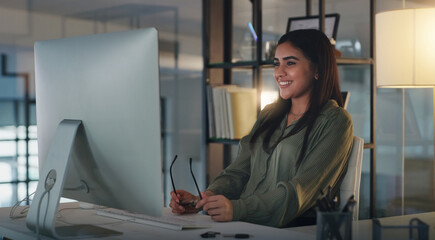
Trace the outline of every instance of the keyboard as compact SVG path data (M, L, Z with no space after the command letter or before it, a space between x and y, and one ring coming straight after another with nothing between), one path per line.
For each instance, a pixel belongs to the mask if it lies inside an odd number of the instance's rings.
M177 215L169 214L165 214L161 217L156 217L148 215L138 213L128 212L128 211L110 208L100 209L96 211L96 215L108 217L125 221L134 222L140 224L148 225L167 229L180 231L184 229L205 228L210 228L212 224L206 223L209 221L199 221L201 217L205 217L204 215L196 214Z

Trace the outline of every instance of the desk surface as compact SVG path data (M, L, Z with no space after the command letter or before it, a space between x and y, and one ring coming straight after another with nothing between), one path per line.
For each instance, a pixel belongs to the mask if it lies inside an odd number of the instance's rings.
M315 239L315 232L305 231L296 231L285 229L280 229L242 222L232 222L220 223L212 221L209 216L197 214L198 220L212 223L212 228L176 231L161 228L108 218L96 215L94 209L82 209L78 208L78 203L62 203L58 215L58 221L57 225L61 226L81 224L92 224L124 233L120 236L102 238L93 238L98 240L105 239L147 239L160 240L171 239L184 240L201 239L200 234L209 231L216 231L224 234L247 233L253 236L249 239L263 239L267 240L272 239ZM13 220L9 218L9 213L11 208L0 208L0 236L22 240L35 239L35 234L26 228L25 218L17 219ZM234 239L225 237L220 239ZM42 237L40 239L49 239Z
M108 218L96 215L94 209L82 209L78 207L78 203L62 203L58 215L58 226L64 226L82 224L92 224L124 233L120 236L93 239L154 239L174 239L181 240L202 239L199 234L209 231L216 231L224 234L247 233L253 236L249 239L267 240L271 239L278 240L283 239L312 240L316 240L316 227L312 226L282 229L269 227L243 222L229 222L223 223L213 222L208 216L197 214L198 221L209 222L213 228L176 231L170 230L124 221ZM24 218L13 220L9 218L10 207L8 208L0 208L0 236L22 240L35 239L35 235L27 229ZM425 213L391 217L379 219L382 225L407 225L410 219L417 217L426 223L430 225L429 238L435 240L435 211L429 213ZM372 229L372 225L371 220L361 220L353 223L353 240L360 240L371 239ZM219 239L234 239L234 238L221 238ZM41 237L41 239L49 239L47 238ZM407 239L405 235L403 239Z

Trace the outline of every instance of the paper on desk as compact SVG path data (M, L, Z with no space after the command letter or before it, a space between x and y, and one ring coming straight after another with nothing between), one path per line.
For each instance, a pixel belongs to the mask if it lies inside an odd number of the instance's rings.
M173 211L169 208L164 208L163 212L163 216L167 216L172 218L176 218L194 221L204 223L214 223L216 222L212 220L210 216L203 214L199 213L181 214L176 214L171 212Z

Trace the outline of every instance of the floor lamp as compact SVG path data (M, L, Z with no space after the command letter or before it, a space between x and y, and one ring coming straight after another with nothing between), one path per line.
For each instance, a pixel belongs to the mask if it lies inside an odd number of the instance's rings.
M433 88L435 84L435 8L422 8L418 9L405 9L383 12L376 14L376 75L377 87L402 88L402 111L402 213L404 213L404 134L405 107L404 88L418 88L429 87Z

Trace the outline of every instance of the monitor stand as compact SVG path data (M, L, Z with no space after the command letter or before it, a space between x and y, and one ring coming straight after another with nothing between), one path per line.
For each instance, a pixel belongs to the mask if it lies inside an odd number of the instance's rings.
M56 227L56 214L64 186L65 178L69 164L71 151L72 151L79 127L82 127L82 120L69 120L65 119L59 123L51 143L48 153L47 158L44 163L42 171L33 200L26 219L26 224L29 229L39 234L59 239L68 238L82 238L117 235L121 235L122 233L107 229L91 225L79 225Z

